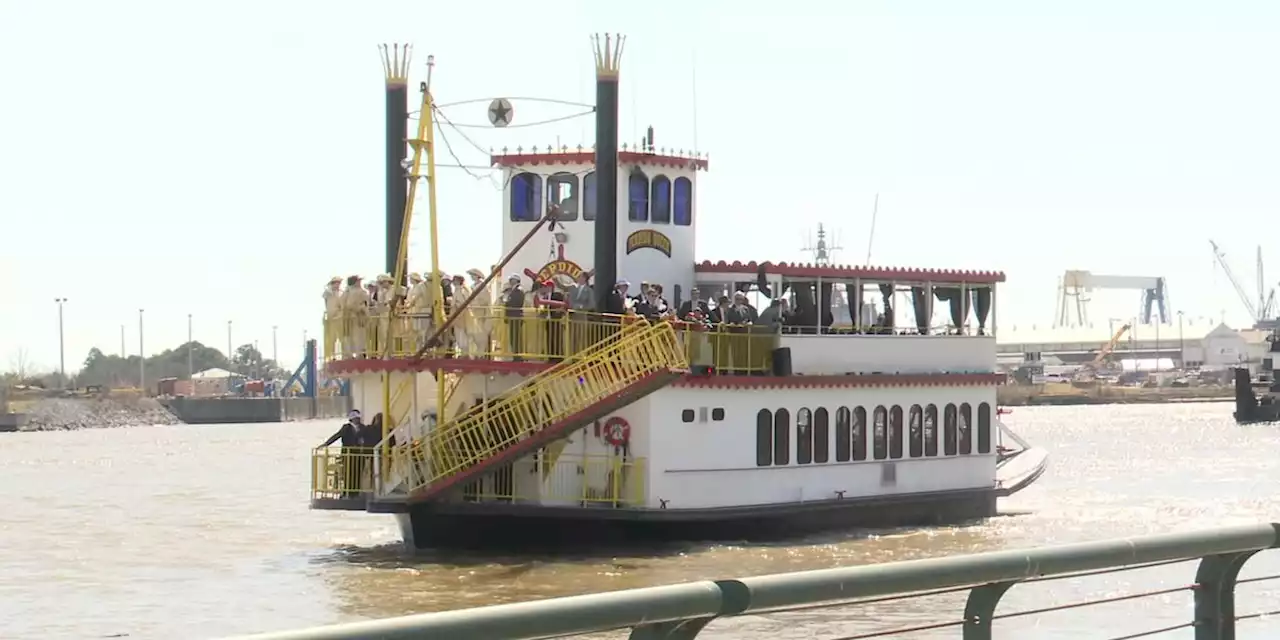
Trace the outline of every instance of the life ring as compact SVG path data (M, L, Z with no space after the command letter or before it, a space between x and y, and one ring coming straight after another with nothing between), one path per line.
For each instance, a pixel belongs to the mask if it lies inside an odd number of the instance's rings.
M605 442L615 447L624 447L629 443L630 435L630 425L626 420L620 417L612 417L603 424L602 437Z

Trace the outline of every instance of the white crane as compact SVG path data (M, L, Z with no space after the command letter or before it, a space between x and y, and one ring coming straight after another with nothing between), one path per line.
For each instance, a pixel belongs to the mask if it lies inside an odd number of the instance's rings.
M1257 270L1257 297L1255 302L1246 291L1244 287L1229 266L1225 254L1214 241L1209 240L1217 262L1232 285L1256 326L1264 325L1275 316L1275 288L1266 293L1265 288L1264 269L1261 246L1258 247L1256 260Z

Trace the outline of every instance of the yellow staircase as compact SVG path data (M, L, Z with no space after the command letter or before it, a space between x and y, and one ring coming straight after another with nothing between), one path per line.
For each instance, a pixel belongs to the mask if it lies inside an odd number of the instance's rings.
M552 367L499 396L486 407L476 407L437 427L421 444L426 466L410 491L410 502L424 501L501 464L515 460L661 388L687 371L688 364L671 323L641 324L621 326L617 337L598 343L576 360Z

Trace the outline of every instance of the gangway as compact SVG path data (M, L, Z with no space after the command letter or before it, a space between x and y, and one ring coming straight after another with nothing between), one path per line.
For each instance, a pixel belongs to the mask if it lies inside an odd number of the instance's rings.
M640 324L620 326L618 335L601 341L581 357L552 367L499 396L490 404L469 409L405 447L413 470L408 502L423 502L504 462L513 461L659 389L688 371L688 364L671 323L661 322L651 325Z

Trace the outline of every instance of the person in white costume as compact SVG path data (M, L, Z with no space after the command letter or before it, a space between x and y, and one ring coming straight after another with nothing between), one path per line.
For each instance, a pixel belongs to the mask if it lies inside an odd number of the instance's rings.
M473 357L476 350L472 344L469 329L469 325L474 314L472 306L462 307L471 294L471 290L465 283L465 278L460 275L455 275L452 280L452 288L454 313L458 315L450 328L453 332L459 355L463 357Z
M474 267L466 272L471 277L471 291L479 290L469 308L469 321L467 329L469 334L468 344L471 350L468 356L473 357L482 357L491 352L492 346L491 336L493 312L492 307L493 299L491 287L480 287L484 279L484 273Z
M369 308L369 298L359 276L352 275L347 280L347 286L342 295L341 304L343 323L343 345L347 354L354 357L365 357L367 327Z
M416 272L413 276L414 280L406 302L409 312L413 318L414 331L419 335L418 342L423 342L430 335L432 324L432 308L435 298L434 291L431 287L430 274L425 272L421 277Z
M340 338L342 330L342 309L341 300L342 294L341 289L342 279L336 276L330 279L323 293L325 309L324 342L322 353L326 360L330 359L334 353L340 353L341 345L335 351L335 343L341 344Z

